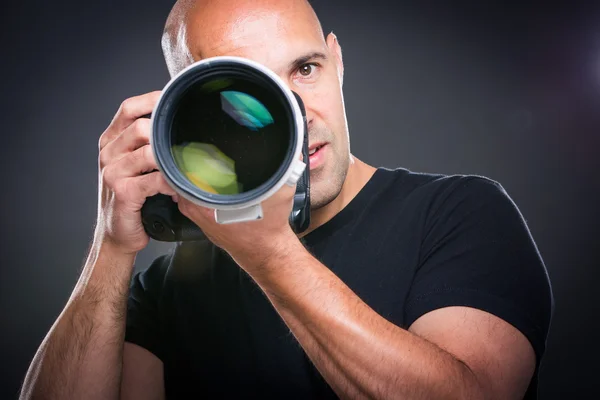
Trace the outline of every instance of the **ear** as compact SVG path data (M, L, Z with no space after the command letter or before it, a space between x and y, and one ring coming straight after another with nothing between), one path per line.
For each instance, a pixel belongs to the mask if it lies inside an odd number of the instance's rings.
M338 76L340 81L340 85L343 85L344 65L343 67L342 51L336 36L332 31L327 37L326 40L329 49L332 55L334 56L336 65L338 72Z

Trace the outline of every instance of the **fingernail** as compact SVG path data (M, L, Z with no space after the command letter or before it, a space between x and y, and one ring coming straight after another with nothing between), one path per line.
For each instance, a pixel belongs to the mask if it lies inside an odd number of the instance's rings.
M172 200L176 203L178 203L178 197L177 195L173 195L172 198Z

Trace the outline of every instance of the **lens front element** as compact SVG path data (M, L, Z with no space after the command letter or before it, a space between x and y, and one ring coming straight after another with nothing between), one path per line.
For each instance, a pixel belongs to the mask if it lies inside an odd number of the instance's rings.
M274 177L285 161L292 148L289 113L279 95L267 85L262 84L252 77L232 73L226 74L210 75L193 83L183 94L173 116L170 134L171 153L178 169L196 188L214 195L236 195L248 192L258 188Z

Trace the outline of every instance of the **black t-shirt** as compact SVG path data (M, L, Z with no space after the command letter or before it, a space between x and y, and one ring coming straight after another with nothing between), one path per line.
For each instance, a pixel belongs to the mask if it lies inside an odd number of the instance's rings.
M370 307L389 321L405 329L426 312L449 306L469 306L494 314L517 328L530 340L537 358L537 367L543 354L553 306L550 285L545 267L523 218L516 206L498 183L478 176L450 176L414 173L404 169L391 170L379 168L367 184L347 206L331 220L302 239L307 249L342 280ZM228 255L208 242L189 242L177 246L174 251L156 259L147 270L134 276L128 304L126 340L144 347L162 359L167 398L335 398L335 394L313 365L261 290ZM537 380L534 376L526 398L536 398Z

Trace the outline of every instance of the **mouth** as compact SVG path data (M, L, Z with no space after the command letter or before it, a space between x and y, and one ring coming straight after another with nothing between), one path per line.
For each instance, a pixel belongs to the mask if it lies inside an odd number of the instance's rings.
M312 144L309 148L309 156L311 156L314 154L327 144L328 143L315 143L317 144Z
M315 143L309 146L309 162L310 166L309 166L311 170L321 167L325 162L325 155L328 143L324 142Z

